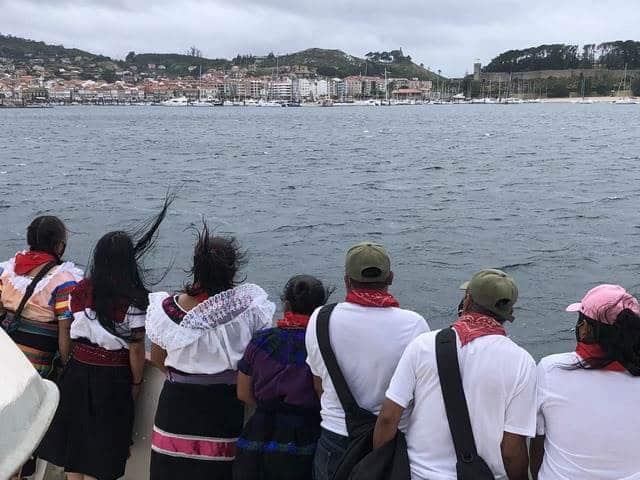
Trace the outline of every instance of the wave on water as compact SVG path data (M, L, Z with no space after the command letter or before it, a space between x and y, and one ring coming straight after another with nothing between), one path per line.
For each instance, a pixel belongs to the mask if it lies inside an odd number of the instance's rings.
M312 230L317 228L330 227L342 227L346 225L343 223L317 223L319 224L296 225L282 225L269 231L274 232L293 232L307 230Z

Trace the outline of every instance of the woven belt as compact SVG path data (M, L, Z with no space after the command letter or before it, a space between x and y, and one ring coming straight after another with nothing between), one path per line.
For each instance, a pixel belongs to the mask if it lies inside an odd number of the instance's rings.
M181 373L171 370L167 371L167 378L170 382L177 383L204 385L217 385L221 384L232 385L236 384L237 374L234 370L228 370L215 374L189 374Z
M82 343L75 343L72 354L74 359L85 364L100 366L110 366L114 367L129 366L129 352L127 349L113 350L109 350L99 347Z

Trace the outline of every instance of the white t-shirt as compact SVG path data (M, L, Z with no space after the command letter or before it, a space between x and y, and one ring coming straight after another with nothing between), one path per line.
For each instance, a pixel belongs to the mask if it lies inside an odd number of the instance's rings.
M339 365L355 399L361 407L375 414L379 413L389 381L404 350L411 340L430 329L427 322L422 316L414 312L393 307L387 308L367 307L345 302L337 304L331 316L329 332L331 344ZM323 394L321 400L321 426L325 429L343 436L347 436L344 412L327 371L319 349L316 332L316 320L319 309L311 315L306 334L307 361L313 374L322 379Z
M545 436L545 455L539 476L539 480L640 480L640 455L637 448L640 443L640 379L625 372L582 370L569 370L561 367L575 364L580 359L575 352L547 356L542 359L538 367L538 419L537 434Z
M500 445L505 431L524 436L534 437L536 424L535 381L535 362L527 352L503 335L490 335L475 339L461 348L457 338L459 363L473 431L478 452L491 469L496 479L506 479ZM386 397L405 408L413 406L406 432L412 479L456 480L456 456L448 423L440 386L435 353L435 340L437 332L430 332L419 337L407 347L392 378Z

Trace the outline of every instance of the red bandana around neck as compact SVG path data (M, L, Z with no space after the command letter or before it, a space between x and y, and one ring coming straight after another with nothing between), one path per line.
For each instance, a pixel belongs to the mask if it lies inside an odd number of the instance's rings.
M577 342L576 353L580 356L582 360L595 359L601 358L605 356L605 354L601 346L597 344L589 344L581 342ZM625 372L626 368L618 361L614 361L602 369L606 371Z
M289 311L284 313L284 318L277 321L277 328L294 328L303 329L307 327L309 320L310 316L308 315L300 314Z
M394 296L387 292L378 290L358 289L348 291L346 298L346 302L357 304L362 306L383 308L394 307L399 307L399 303Z
M58 262L58 258L55 256L49 253L37 251L26 251L15 254L15 265L14 270L17 275L24 275L41 266L51 262Z
M457 333L463 346L477 338L489 335L499 335L506 336L506 330L498 321L486 315L474 312L468 312L462 314L452 326Z

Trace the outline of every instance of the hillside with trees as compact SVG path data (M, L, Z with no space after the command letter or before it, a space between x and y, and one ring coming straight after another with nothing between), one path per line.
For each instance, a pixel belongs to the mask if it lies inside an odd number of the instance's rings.
M213 59L204 57L200 49L195 46L190 47L184 54L172 53L137 53L131 50L123 61L73 48L9 36L0 35L0 57L11 61L16 67L32 73L42 67L46 70L46 76L54 76L59 73L66 73L70 70L80 78L113 81L117 71L130 71L139 76L161 75L171 77L198 75L200 70L205 71L211 69L226 71L235 66L256 74L271 74L277 69L284 74L301 68L318 75L343 78L352 75L384 75L385 68L391 77L417 78L423 80L436 80L439 76L412 61L411 57L403 54L402 50L392 50L388 52L369 52L363 59L341 51L315 48L277 56L272 53L261 57L250 54L238 55L232 59Z
M486 72L516 72L546 70L556 70L590 68L597 66L603 69L624 69L625 65L630 69L640 69L640 41L622 41L606 42L598 45L594 44L588 44L583 46L562 44L551 44L519 50L510 50L500 54L482 69Z

